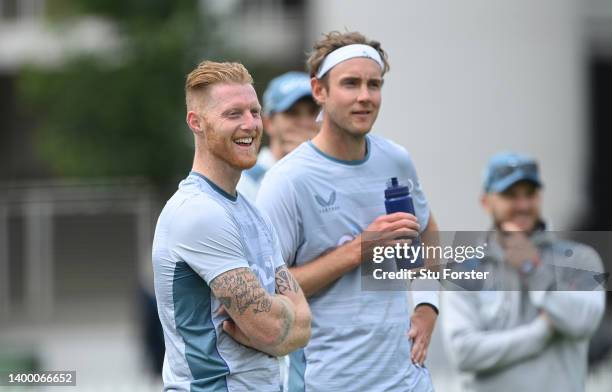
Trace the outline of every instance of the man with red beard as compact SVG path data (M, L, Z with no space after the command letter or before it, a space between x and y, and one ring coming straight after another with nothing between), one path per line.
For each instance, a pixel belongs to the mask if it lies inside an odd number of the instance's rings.
M275 356L284 355L306 344L310 335L310 311L301 289L283 262L277 236L269 220L235 190L242 171L255 164L262 133L261 109L250 74L241 64L203 61L187 76L186 87L187 123L194 135L195 153L192 171L165 206L158 220L153 247L153 261L156 297L160 319L163 325L166 349L163 372L165 390L180 391L279 391L279 366Z

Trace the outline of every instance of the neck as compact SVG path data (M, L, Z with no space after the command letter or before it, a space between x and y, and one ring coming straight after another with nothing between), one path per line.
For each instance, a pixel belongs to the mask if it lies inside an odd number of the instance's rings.
M200 149L196 148L192 170L203 175L228 194L235 196L236 194L236 186L240 178L241 170L231 167L227 163L216 158L209 153L203 153Z
M320 150L326 154L340 160L351 161L364 159L366 152L366 143L365 134L361 135L353 135L337 126L330 121L328 116L325 116L319 133L312 139L312 143Z
M281 143L279 139L275 137L271 138L270 137L269 148L271 153L275 160L277 161L281 160L284 156Z

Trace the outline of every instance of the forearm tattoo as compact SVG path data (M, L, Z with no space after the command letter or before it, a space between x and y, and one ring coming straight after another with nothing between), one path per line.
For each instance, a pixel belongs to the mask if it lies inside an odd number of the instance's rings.
M294 320L294 314L287 309L287 305L281 300L281 315L282 329L281 333L278 338L276 344L282 344L287 338L293 326Z
M272 302L269 296L261 286L257 278L249 268L239 268L225 273L219 276L212 281L210 286L222 305L229 309L233 307L242 315L251 307L254 314L270 312Z
M300 287L298 283L292 275L288 270L286 266L282 266L277 268L275 273L276 293L280 294L284 294L288 292L292 292L297 293L300 291Z

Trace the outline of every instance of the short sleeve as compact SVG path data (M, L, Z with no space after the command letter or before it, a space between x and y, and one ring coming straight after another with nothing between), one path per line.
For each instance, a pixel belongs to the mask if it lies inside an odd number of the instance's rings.
M410 185L410 191L418 220L422 232L426 229L429 222L430 210L429 204L426 197L418 177L415 166L409 154L406 152L407 157L405 170Z
M277 270L276 269L280 267L285 265L284 259L282 253L280 242L278 235L274 227L272 225L271 228L273 239L273 262L275 272Z
M215 278L222 273L236 268L249 267L237 227L226 210L217 201L195 198L184 203L177 211L172 221L169 235L170 247L177 261L183 261L209 284Z
M290 181L284 177L277 171L271 171L264 177L256 199L256 206L266 214L270 220L273 228L276 232L282 260L290 267L294 266L297 250L301 243L301 218L297 205L297 201L294 188Z

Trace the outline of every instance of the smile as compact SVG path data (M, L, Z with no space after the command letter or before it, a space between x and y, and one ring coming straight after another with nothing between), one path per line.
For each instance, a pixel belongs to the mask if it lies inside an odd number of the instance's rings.
M235 139L234 142L235 143L242 146L249 146L251 145L253 141L253 137L245 137L243 138Z

